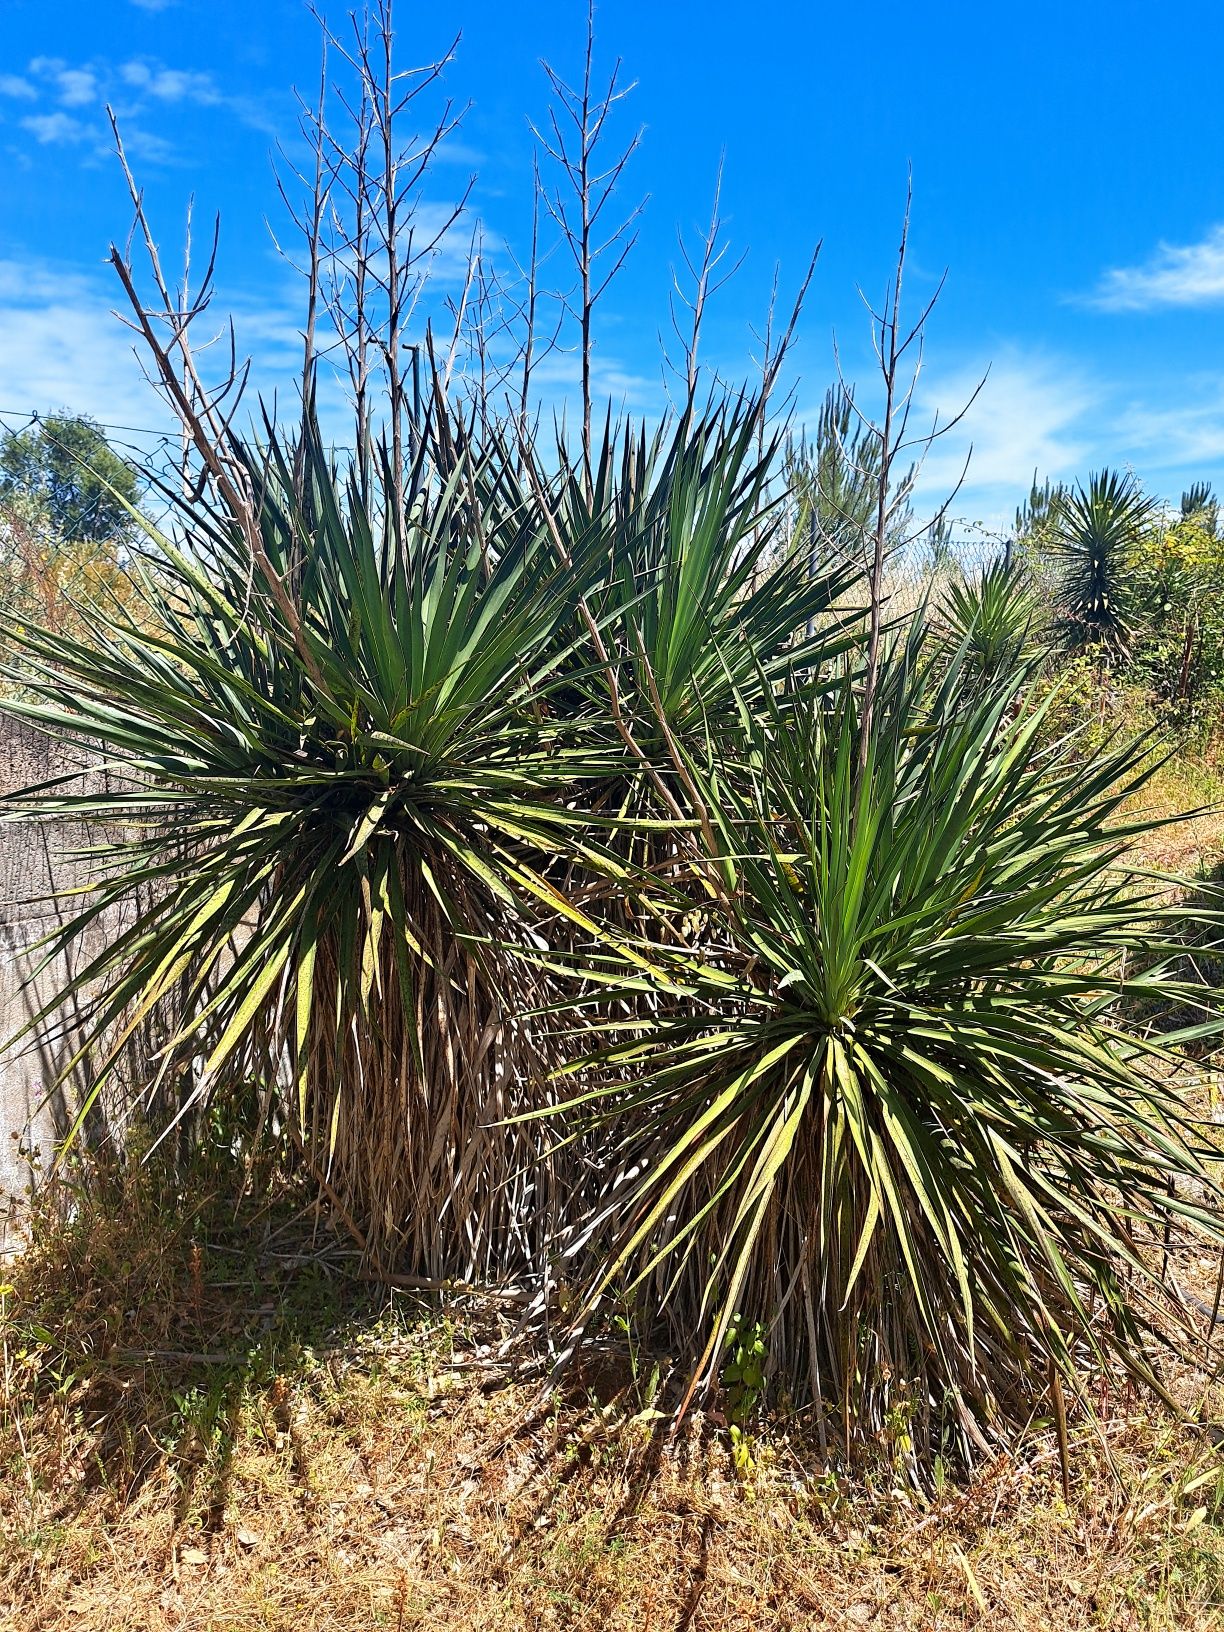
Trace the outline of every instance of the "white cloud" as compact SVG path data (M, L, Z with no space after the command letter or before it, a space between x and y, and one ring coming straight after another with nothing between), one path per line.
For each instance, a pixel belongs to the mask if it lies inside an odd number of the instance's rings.
M1115 429L1120 446L1141 471L1211 474L1224 468L1224 379L1180 381L1177 395L1172 404L1136 401L1129 404L1118 416Z
M160 135L128 122L122 126L122 137L125 149L131 158L154 164L172 164L176 158L176 151L172 142ZM108 155L111 150L108 143L107 149Z
M101 109L106 100L117 102L125 141L133 154L153 163L172 163L175 149L165 137L153 134L146 126L153 115L163 117L165 108L190 106L226 111L242 123L271 135L277 132L266 105L244 96L228 94L209 72L168 66L154 58L131 59L118 65L99 61L75 66L58 57L41 56L28 63L27 77L0 74L0 95L31 101L41 98L47 111L32 113L18 123L42 145L88 145L88 163L110 151L110 137Z
M657 375L643 375L632 370L623 360L597 347L592 358L592 395L600 416L609 402L614 413L627 412L631 414L658 413L663 408L660 380ZM533 372L533 388L542 401L546 415L567 411L572 423L580 418L581 388L581 361L573 351L555 351L539 361Z
M952 513L993 526L1007 525L1033 477L1068 478L1080 474L1097 449L1103 389L1074 364L1061 359L1006 349L987 367L989 360L920 378L909 434L920 435L932 428L936 414L944 425L969 402L977 385L986 379L959 424L932 445L919 478L920 511L938 506L951 494L964 472L964 482L952 505Z
M226 92L209 72L169 67L153 59L130 59L118 67L118 77L141 98L150 99L165 106L186 105L225 109L245 125L273 136L280 134L273 107L271 111L265 101Z
M103 422L147 426L161 422L159 406L132 353L131 337L112 314L112 291L102 278L39 262L0 261L0 406L10 413L65 408L90 415Z
M1033 478L1075 481L1102 467L1133 468L1158 496L1173 499L1196 478L1224 485L1224 373L1148 383L1144 397L1135 397L1133 380L1111 379L1071 358L1007 346L990 357L941 370L933 368L921 376L908 434L918 436L929 430L937 410L942 424L965 405L985 374L985 383L960 424L933 444L924 462L915 496L916 514L925 518L947 499L965 474L948 513L963 524L978 523L989 533L1006 531ZM799 416L812 426L815 412ZM863 397L864 411L874 407Z
M48 114L27 116L20 121L21 126L32 134L40 145L75 145L89 140L91 136L90 128L80 120L60 111Z
M139 9L152 13L159 13L170 8L178 3L178 0L131 0L131 3Z
M482 222L465 206L453 220L455 205L419 199L412 208L412 233L415 252L423 255L428 251L430 277L449 282L462 282L466 276L473 247L482 248L486 257L496 259L505 246L500 239L487 233Z
M449 137L437 147L433 156L433 163L450 164L461 167L475 169L484 163L486 156L482 150L468 143L454 137Z
M1087 304L1106 311L1138 311L1164 307L1196 307L1224 302L1224 225L1217 225L1199 242L1187 245L1174 245L1162 242L1149 260L1141 266L1108 269L1096 288L1086 299Z
M67 68L59 72L56 77L61 103L67 107L87 106L97 100L99 89L97 78L92 70Z
M218 106L225 100L210 73L169 68L139 60L132 60L121 65L119 72L123 82L160 101L168 103L187 102L208 106Z
M108 268L94 271L37 260L0 259L0 406L7 424L14 416L62 408L89 415L105 426L135 427L120 438L155 455L160 438L169 450L177 447L168 411L145 377L132 332L116 314L127 307L118 279ZM299 289L285 279L272 279L250 294L240 293L231 303L240 358L248 348L254 359L251 388L238 419L258 413L257 393L262 390L270 403L277 390L283 403L289 397L300 367ZM204 375L226 366L229 355L227 338L210 350L204 342L224 328L228 315L218 306L196 338Z

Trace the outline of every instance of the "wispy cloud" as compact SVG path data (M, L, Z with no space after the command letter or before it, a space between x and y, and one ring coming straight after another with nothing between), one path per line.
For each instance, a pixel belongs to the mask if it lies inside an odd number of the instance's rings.
M1161 243L1149 260L1140 266L1107 269L1094 291L1085 298L1085 303L1104 311L1140 311L1166 307L1198 307L1224 302L1224 225L1217 225L1198 243L1183 245Z
M985 374L985 381L959 425L933 444L922 469L919 488L920 510L939 506L965 478L951 508L955 514L991 527L1006 526L1036 471L1039 479L1075 477L1095 455L1104 389L1072 361L1050 356L1037 356L1010 349L997 356L987 371L987 360L922 377L911 423L912 435L932 427L936 414L945 425L967 404Z
M1006 531L1033 478L1075 481L1104 466L1135 469L1162 497L1175 498L1193 479L1224 480L1224 376L1205 373L1172 381L1150 381L1142 396L1135 394L1134 382L1111 377L1066 355L1033 352L1012 345L986 357L941 370L935 367L921 376L909 428L912 436L930 429L937 413L944 424L965 405L985 373L985 382L960 424L933 444L923 464L914 503L919 516L930 516L964 479L949 512L963 524L977 524L989 534Z
M99 100L101 90L98 71L92 66L73 66L60 57L39 56L28 64L28 72L39 84L38 90L66 107L85 107Z
M125 123L122 134L125 149L130 158L156 165L168 165L175 162L177 155L174 145L169 139L132 123ZM108 155L111 150L108 145Z
M23 117L20 121L21 127L31 133L40 145L77 145L92 139L91 128L81 120L59 110L50 113Z
M597 350L592 360L592 392L602 414L604 404L610 405L613 413L658 414L665 408L659 376L639 373L620 356ZM533 383L545 416L566 417L571 425L581 422L581 362L573 353L554 352L539 363L533 374Z
M66 408L112 423L152 426L161 422L162 412L132 353L131 337L111 314L111 292L102 278L37 261L0 260L0 407L11 413Z
M482 150L471 144L452 136L440 144L434 153L434 162L475 169L485 163L486 155Z
M75 65L59 57L41 56L30 61L25 76L0 75L0 96L41 104L41 108L16 121L39 144L81 147L88 161L110 150L110 137L103 111L106 101L118 105L126 143L132 152L155 164L173 162L174 148L165 137L152 134L141 120L152 122L168 108L192 107L222 111L253 128L275 135L275 124L263 102L227 92L210 72L167 65L156 58L133 58L118 64L98 61Z
M131 0L131 3L141 10L152 13L159 13L169 9L177 4L179 0Z
M177 445L167 410L144 377L131 332L115 315L122 293L107 273L39 260L0 259L0 409L6 417L57 408L89 414L103 424L136 427L139 434L123 433L119 439L143 447L151 457L172 458ZM282 269L270 275L265 264L259 284L220 292L209 334L224 328L232 314L239 354L252 357L251 383L243 414L256 415L258 397L292 411L301 363L302 292L296 279ZM636 413L655 413L661 406L658 379L640 375L624 358L602 349L597 353L594 384L597 397ZM577 423L580 398L580 365L572 354L554 353L541 361L535 382L546 421L555 413ZM347 386L338 367L322 370L320 408L324 435L342 446L352 441L351 411L346 402ZM431 303L444 323L446 299L454 290L440 280ZM226 366L228 346L201 353L202 365Z
M124 86L139 99L165 106L193 105L198 107L224 109L249 127L271 135L277 134L279 127L264 101L227 92L210 72L170 67L154 59L139 58L127 61L119 66L118 75Z
M161 102L170 103L185 102L208 106L221 105L225 100L212 75L204 72L169 68L142 60L132 60L120 65L119 76L125 85L135 88Z
M1217 379L1180 380L1176 398L1170 402L1148 400L1130 402L1118 415L1115 426L1118 442L1128 458L1145 471L1190 473L1208 476L1224 467L1224 381Z
M0 259L0 408L6 416L62 408L87 414L105 425L135 428L120 437L154 455L159 444L177 447L167 409L146 379L131 330L115 314L124 303L117 281L107 274L41 260ZM278 391L284 396L296 379L301 349L295 285L274 278L250 293L240 292L230 305L239 346L249 350L253 360L250 411L256 413L256 392L262 390L270 401ZM215 356L205 348L199 357L206 374ZM228 314L220 310L213 331L226 323ZM224 368L229 353L216 366Z
M61 103L66 107L81 107L90 105L98 100L99 88L97 77L92 70L66 68L57 75Z

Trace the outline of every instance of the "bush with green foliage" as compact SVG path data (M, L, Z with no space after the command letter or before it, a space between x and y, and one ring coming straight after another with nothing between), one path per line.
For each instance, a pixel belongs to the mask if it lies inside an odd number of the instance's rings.
M20 625L36 623L80 636L93 608L131 607L135 599L128 570L130 552L138 529L131 510L140 498L141 482L135 470L112 450L101 432L87 420L68 415L47 417L36 429L7 436L0 444L0 608L6 621Z
M1224 712L1224 544L1215 507L1206 488L1185 495L1182 513L1152 532L1135 552L1131 570L1133 615L1141 634L1134 651L1134 671L1169 715L1183 723L1212 725Z
M20 494L36 500L45 512L49 526L57 537L74 544L120 543L136 537L139 530L132 513L139 503L143 483L136 467L113 449L102 430L85 416L61 413L45 415L27 429L6 435L0 442L0 501Z
M300 633L222 518L190 509L182 546L154 533L161 571L142 575L137 613L91 609L86 637L48 628L15 631L22 680L36 698L14 711L105 752L119 790L41 800L45 813L95 816L132 834L111 853L93 896L53 940L64 949L103 911L117 910L128 925L80 974L86 1042L101 1058L93 1089L101 1092L126 1029L163 1005L177 1010L160 1069L178 1108L205 1100L218 1084L255 1083L266 1125L287 1131L356 1217L370 1250L436 1277L500 1276L538 1262L582 1188L543 1165L509 1118L547 1093L550 1027L527 1018L550 994L521 951L542 933L589 919L551 880L568 860L624 876L620 839L675 829L683 787L663 765L666 734L719 728L739 693L766 687L805 652L790 645L795 622L822 613L845 580L811 580L799 566L748 584L770 537L751 409L679 425L671 442L606 444L589 494L571 462L524 476L499 442L482 455L450 432L423 439L400 526L353 470L343 475L311 434L300 457L273 441L260 463L261 529L270 569L293 586Z
M1090 475L1088 482L1062 494L1053 512L1045 539L1059 569L1054 603L1067 644L1074 650L1096 648L1107 656L1122 657L1128 653L1135 629L1130 613L1130 563L1153 523L1157 506L1142 490L1134 477L1106 469Z

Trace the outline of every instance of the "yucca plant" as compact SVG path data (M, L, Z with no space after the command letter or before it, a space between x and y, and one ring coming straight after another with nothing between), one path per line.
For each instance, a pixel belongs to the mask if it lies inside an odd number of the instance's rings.
M650 437L644 429L606 430L589 468L558 448L553 482L538 464L527 485L545 501L558 537L576 540L606 562L606 574L580 610L585 620L598 622L599 634L571 664L586 667L559 705L602 729L621 760L602 784L587 788L587 811L607 850L635 871L611 873L612 887L602 892L604 920L634 916L633 883L671 865L699 820L682 744L712 769L742 710L779 685L821 687L831 664L843 660L857 642L861 614L853 604L863 569L849 561L832 562L819 574L777 550L781 508L775 486L777 442L760 439L761 402L743 395L698 413L691 409ZM585 892L593 884L589 876L576 881Z
M608 1146L608 1185L583 1237L589 1257L583 1319L610 1293L632 1298L691 1362L694 1388L714 1387L730 1332L760 1327L773 1380L810 1406L830 1451L884 1442L921 1481L938 1455L961 1467L1010 1443L1050 1396L1087 1404L1097 1383L1128 1375L1163 1393L1157 1350L1199 1341L1194 1312L1165 1268L1187 1241L1221 1242L1213 1147L1174 1075L1187 1034L1132 1036L1119 1006L1139 995L1191 1004L1198 1037L1220 1025L1172 972L1182 911L1120 865L1138 825L1121 814L1149 772L1145 744L1124 745L1086 765L1066 747L1041 751L1042 715L1012 710L1010 692L967 687L956 663L932 692L919 634L884 662L864 771L858 775L862 699L850 679L831 696L746 712L739 768L701 786L719 840L724 892L673 909L704 920L695 950L655 937L652 975L597 950L587 957L601 1007L627 1014L644 986L667 997L624 1037L580 1060L588 1084L556 1113L571 1136L593 1124Z
M794 672L831 663L854 644L855 610L834 611L862 577L861 568L843 559L814 575L802 559L776 557L781 495L773 488L778 450L776 439L759 445L760 400L745 397L683 418L649 439L644 431L607 434L597 454L590 485L562 447L558 465L568 473L552 504L564 535L586 541L598 534L608 561L608 578L593 601L609 631L608 648L617 673L618 702L642 747L665 760L664 729L682 735L735 718L742 701ZM594 668L594 707L606 714L605 672Z
M298 1146L375 1252L432 1276L500 1276L535 1258L576 1187L539 1167L520 1130L497 1125L532 1099L549 1041L522 1017L542 1005L537 974L503 950L560 908L540 873L572 818L565 806L583 779L604 778L620 760L552 701L581 671L589 639L573 618L574 601L607 570L593 540L558 554L542 508L527 501L498 456L455 451L458 431L423 445L408 488L402 531L383 485L339 472L313 433L296 452L274 438L257 460L262 548L281 595L224 516L194 508L182 517L185 540L153 539L157 570L144 576L138 617L90 612L88 638L67 639L49 630L24 633L22 676L37 698L18 710L42 727L85 744L110 770L115 790L88 797L36 791L20 808L115 823L116 844L96 859L97 886L47 949L68 947L98 914L123 911L128 924L74 980L102 1091L117 1038L172 1001L181 1018L161 1056L161 1082L178 1081L180 1104L244 1082L257 1088L264 1123Z
M121 1037L172 1007L181 1016L163 1050L158 1081L184 1106L242 1085L257 1092L261 1122L298 1145L376 1253L433 1276L488 1277L534 1265L584 1194L573 1173L538 1167L540 1136L513 1119L536 1095L554 1057L547 1026L525 1019L555 997L521 949L592 931L580 901L611 889L628 901L624 855L658 841L670 856L685 825L675 798L684 774L654 725L733 717L732 694L815 658L817 642L790 644L829 586L748 582L765 542L767 469L753 453L754 408L746 403L643 439L608 433L593 492L562 446L549 470L492 436L478 453L459 424L441 423L422 439L399 523L389 468L339 471L312 430L298 449L273 438L251 463L260 499L261 563L223 515L195 506L180 518L185 541L156 536L137 615L89 614L88 639L35 630L22 636L28 719L99 750L119 790L89 797L35 792L20 808L112 822L127 833L102 857L90 901L48 944L54 956L102 913L127 912L128 927L79 972L73 995L102 1092Z
M1133 634L1127 612L1127 560L1154 518L1156 506L1131 475L1105 470L1091 475L1088 482L1062 495L1047 542L1059 570L1054 602L1069 643L1077 649L1096 647L1107 653L1125 654Z
M1039 606L1036 593L1024 570L1000 558L983 566L974 577L956 576L949 580L938 613L938 631L952 650L959 653L966 678L985 684L999 683L1017 675L1034 649Z
M1198 481L1182 492L1180 503L1180 513L1183 519L1199 519L1213 535L1217 530L1219 505L1210 483Z

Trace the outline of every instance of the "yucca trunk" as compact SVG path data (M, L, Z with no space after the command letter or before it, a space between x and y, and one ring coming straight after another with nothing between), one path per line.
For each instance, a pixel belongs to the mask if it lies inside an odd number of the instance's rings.
M560 1055L547 1009L551 995L547 978L527 958L510 955L515 942L527 943L520 918L434 857L427 881L417 857L398 856L406 950L382 945L363 1010L351 1023L337 1029L329 996L343 988L353 947L342 926L330 930L319 946L314 972L315 998L304 1048L304 1141L314 1170L325 1174L352 1218L359 1221L372 1262L430 1278L489 1283L545 1273L548 1246L583 1201L581 1163L549 1157L538 1124L515 1120L549 1102L549 1071ZM482 924L485 946L468 943L433 889L466 904L471 922Z

